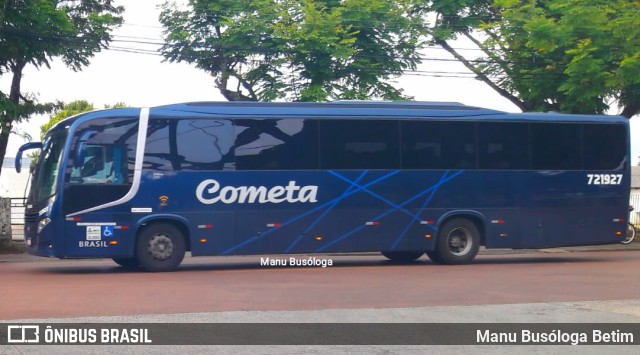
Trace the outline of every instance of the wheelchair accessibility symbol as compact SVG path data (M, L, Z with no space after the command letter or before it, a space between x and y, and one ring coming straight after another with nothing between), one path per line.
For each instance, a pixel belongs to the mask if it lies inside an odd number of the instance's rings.
M102 229L102 236L105 237L109 237L113 236L114 232L114 227L112 226L103 226Z

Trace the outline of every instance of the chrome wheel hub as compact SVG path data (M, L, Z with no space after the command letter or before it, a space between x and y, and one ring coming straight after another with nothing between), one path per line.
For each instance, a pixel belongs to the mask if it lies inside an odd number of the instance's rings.
M462 256L467 254L471 250L472 244L472 240L471 233L467 228L459 227L452 230L449 234L447 238L447 244L449 249L451 253L458 256Z
M154 259L163 261L171 257L173 253L174 247L172 239L168 236L163 234L157 234L152 236L149 240L148 246L148 252Z

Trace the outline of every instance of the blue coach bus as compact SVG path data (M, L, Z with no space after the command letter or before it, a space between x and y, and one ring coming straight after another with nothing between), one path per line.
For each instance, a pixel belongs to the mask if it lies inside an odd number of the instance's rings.
M52 127L42 143L28 143L21 147L17 162L25 149L42 148L33 176L25 214L25 238L30 254L62 258L111 258L119 265L157 271L175 270L188 250L193 255L223 255L379 252L391 260L411 261L426 253L434 262L448 264L470 263L482 244L488 248L535 248L616 243L624 238L630 189L629 134L628 120L622 117L549 113L509 113L451 103L404 102L264 103L197 102L139 109L111 109L81 114L65 120Z

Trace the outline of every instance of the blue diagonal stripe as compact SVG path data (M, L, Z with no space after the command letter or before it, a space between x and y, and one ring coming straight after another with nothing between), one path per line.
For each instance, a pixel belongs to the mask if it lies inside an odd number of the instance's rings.
M419 217L426 206L427 206L440 187L444 182L449 172L450 171L446 171L441 177L437 183L436 183L435 187L425 199L417 214ZM400 234L396 239L389 250L394 250L408 232L413 224L415 220L411 220Z
M451 175L439 184L434 185L420 192L409 199L401 203L398 207L399 208L403 207L408 204L421 197L425 194L435 189L440 185L449 181L461 174L464 171L458 171ZM325 250L329 247L349 237L358 231L365 227L364 224L359 226L328 243L316 249L315 251L318 252ZM371 218L370 220L379 220L390 214L397 209L395 207L388 210L377 216Z
M321 221L327 214L345 198L354 187L359 187L358 182L365 176L368 171L366 170L359 175L355 181L350 181L350 184L346 190L337 198L328 207L314 222L305 229L301 235L296 238L293 242L285 251L286 254L291 251L303 237Z
M230 253L237 249L247 245L272 233L279 228L273 228L264 232L259 235L251 237L238 244L227 249L221 255L225 255ZM316 212L322 209L331 204L340 197L337 197L308 211L294 217L282 223L280 228L285 227L287 225ZM341 198L343 199L352 195L360 191L364 188L374 185L391 177L399 173L399 170L395 170L391 172L384 175L383 176L368 183L363 186L358 187Z
M409 211L405 209L399 208L398 205L378 194L365 187L362 187L362 190L366 192L376 198L384 202L392 207L399 209L404 213L408 215L413 219L418 221L419 217L418 216L413 214ZM331 174L345 181L353 184L354 182L347 178L341 175L336 173L337 172L330 171Z

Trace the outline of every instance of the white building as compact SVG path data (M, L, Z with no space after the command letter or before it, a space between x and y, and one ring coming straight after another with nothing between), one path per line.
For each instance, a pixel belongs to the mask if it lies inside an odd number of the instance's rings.
M22 165L23 169L19 175L15 170L15 158L9 157L5 157L0 174L0 197L19 198L24 197L26 185L29 179L29 171L30 159L27 158L23 159Z

